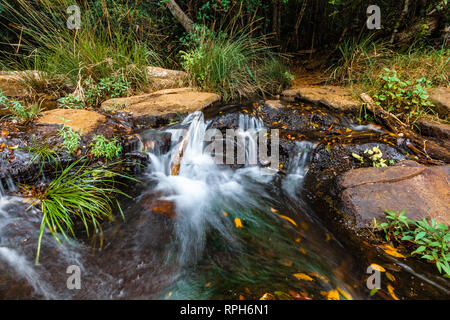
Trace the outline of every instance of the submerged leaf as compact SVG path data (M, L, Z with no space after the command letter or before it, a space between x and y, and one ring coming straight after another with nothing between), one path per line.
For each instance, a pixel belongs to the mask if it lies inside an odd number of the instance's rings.
M340 300L339 294L338 290L332 290L328 292L327 296L327 300Z
M376 270L381 272L385 272L386 270L381 266L377 264L372 263L370 266L373 270Z
M280 217L286 220L292 224L297 227L298 226L296 222L290 218L284 215L279 215Z
M258 300L275 300L275 296L270 293L266 293Z
M313 278L303 273L297 273L292 275L299 280L312 281L313 281Z
M393 286L389 284L388 283L387 288L389 293L395 301L396 300L401 300L395 295Z

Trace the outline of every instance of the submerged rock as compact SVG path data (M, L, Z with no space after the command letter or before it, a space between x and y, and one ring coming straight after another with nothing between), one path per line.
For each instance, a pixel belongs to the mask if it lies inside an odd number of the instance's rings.
M131 113L133 117L137 122L146 124L152 126L165 124L178 115L191 113L197 110L201 110L216 103L220 102L221 98L218 94L197 91L193 88L186 87L186 88L171 89L161 90L148 94L133 96L126 98L118 98L107 100L102 104L102 108L112 107L115 105L121 105L125 107L121 110Z
M354 113L359 112L362 103L352 96L350 92L344 88L333 86L312 86L306 87L296 87L283 91L281 94L282 99L289 101L304 100L318 105L322 105L337 112Z
M379 221L385 220L385 210L400 212L406 208L406 214L410 219L417 220L432 218L438 222L450 225L450 188L449 184L450 174L450 166L427 167L412 161L404 161L398 166L379 168L363 168L351 170L345 173L337 179L337 184L341 192L339 197L342 205L342 211L354 217L355 227L365 227L375 218Z

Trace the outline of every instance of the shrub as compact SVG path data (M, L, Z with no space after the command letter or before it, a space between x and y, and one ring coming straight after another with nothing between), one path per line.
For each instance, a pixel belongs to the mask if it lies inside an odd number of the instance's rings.
M96 157L103 157L110 160L115 157L119 156L122 151L122 147L115 136L112 140L108 140L108 139L102 135L95 135L92 140L92 142L90 145L92 154Z
M71 94L57 100L61 105L60 107L64 108L73 109L82 109L84 106L82 99L77 96L75 96Z
M375 228L383 229L387 240L393 239L400 241L409 242L414 248L411 255L420 254L422 259L435 263L437 268L440 273L444 273L446 277L450 277L450 254L449 250L450 242L450 233L447 226L443 224L437 224L433 217L429 223L425 218L421 221L413 221L406 217L406 209L399 213L387 210L386 209L387 219L385 223L378 224L375 218L374 223Z
M67 127L63 126L58 131L58 135L63 139L63 143L62 144L66 151L68 153L73 155L78 150L81 139L81 137L78 133Z
M385 68L383 74L379 75L379 90L374 96L376 103L389 111L400 112L407 116L406 117L407 122L411 122L412 119L416 119L425 112L432 112L433 103L428 100L429 96L426 87L431 85L430 81L427 81L425 77L414 80L410 80L404 81L399 78L396 70L392 70Z
M110 98L115 98L123 96L131 90L128 82L123 77L113 76L109 76L111 77L101 78L96 85L92 80L86 80L85 85L86 90L84 94L85 96L85 101L86 105L90 106L95 107L99 106L102 102Z
M125 32L116 24L108 20L109 15L105 12L104 16L107 21L100 21L87 2L83 3L83 16L81 29L74 31L65 26L67 18L66 7L73 5L73 1L63 0L48 1L40 0L35 3L23 0L18 0L14 6L6 4L5 9L14 20L13 29L19 30L28 39L27 43L20 46L24 53L22 57L26 66L33 66L37 69L49 75L64 75L64 79L69 80L72 86L79 86L87 79L91 79L96 83L106 75L118 75L134 88L138 89L147 83L146 66L151 65L161 65L160 57L149 47L149 42L140 41L132 28ZM129 26L134 25L130 16Z
M266 45L263 38L253 38L241 31L238 35L216 37L205 35L199 40L198 46L186 52L181 52L182 66L189 74L193 83L201 88L218 93L226 100L231 100L241 98L247 98L258 93L264 94L270 94L279 89L289 85L291 77L286 68L281 62L280 56L271 51Z
M29 106L24 106L21 102L13 100L9 100L6 96L4 96L0 89L0 106L6 107L11 114L19 121L24 123L29 122L33 120L41 113L41 107L37 104L33 104Z

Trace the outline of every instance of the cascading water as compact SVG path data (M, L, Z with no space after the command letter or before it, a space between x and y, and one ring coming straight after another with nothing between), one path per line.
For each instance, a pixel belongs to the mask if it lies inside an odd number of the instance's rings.
M281 290L291 286L292 280L279 276L280 268L286 273L313 272L326 277L328 281L307 290L329 290L338 286L358 297L357 293L344 284L345 272L338 271L341 262L350 260L339 246L324 243L327 230L317 224L307 215L298 214L309 209L285 188L290 184L298 186L306 173L314 145L307 142L297 144L298 153L291 162L289 175L281 183L277 174L270 174L258 165L251 165L249 159L258 154L257 132L265 128L259 119L243 114L239 116L236 136L245 141L245 165L236 169L216 163L215 157L207 148L205 136L210 124L199 111L188 116L177 129L172 128L152 134L172 134L169 152L154 151L149 153L150 163L142 178L144 184L136 186L138 195L131 201L124 204L126 223L106 225L104 229L105 246L92 252L89 243L74 240L69 243L57 244L50 234L44 235L39 267L33 265L36 246L36 235L40 222L40 213L18 199L3 198L4 203L0 208L0 239L20 221L21 229L29 231L15 237L13 243L0 242L0 264L7 270L14 270L18 277L14 285L27 297L48 298L165 298L170 290L171 298L233 298L227 292L253 286L257 289L270 284ZM82 271L82 287L88 290L71 291L66 288L66 268L71 265L79 266ZM0 295L18 297L13 289ZM212 276L216 285L208 287L206 283ZM22 213L13 215L8 206ZM255 297L263 293L255 290ZM328 254L326 261L321 257ZM305 230L298 230L301 224ZM300 246L296 239L302 239ZM353 268L348 262L346 268Z
M316 147L316 141L297 141L291 152L287 176L283 176L267 170L253 160L258 153L258 133L265 129L262 121L247 114L239 114L235 133L237 150L238 138L245 142L243 150L245 161L238 166L230 166L217 163L217 159L224 156L223 151L210 149L208 135L213 122L205 120L202 112L195 112L187 117L181 124L161 130L150 130L142 133L140 147L149 148L149 164L139 178L143 183L131 186L129 191L134 197L123 202L125 222L105 223L102 236L104 244L100 249L86 237L60 245L48 232L44 235L39 267L33 264L36 251L37 232L41 219L40 211L32 208L20 198L5 197L6 190L0 190L0 297L13 298L143 299L186 298L237 299L241 293L248 298L259 298L265 292L305 292L315 299L324 298L323 294L338 288L356 298L367 297L363 288L353 286L367 276L360 261L353 256L320 221L303 199L302 186ZM69 266L78 266L81 271L81 290L69 290L66 285L68 275L66 271ZM155 147L166 139L170 143L163 148ZM225 144L226 138L217 137L218 141Z

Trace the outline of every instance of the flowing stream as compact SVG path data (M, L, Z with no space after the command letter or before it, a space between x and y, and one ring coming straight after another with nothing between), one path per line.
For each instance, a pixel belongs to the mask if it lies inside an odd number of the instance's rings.
M34 266L37 232L40 222L40 213L21 198L5 196L5 190L0 189L0 298L60 299L257 299L267 292L273 292L281 298L288 292L295 292L309 298L325 299L328 292L338 289L355 299L369 298L365 286L365 265L358 254L352 254L316 216L315 212L303 198L301 191L316 144L312 141L297 142L286 176L279 175L249 161L256 155L257 144L252 135L265 127L260 120L245 114L240 114L238 135L246 138L245 150L246 164L235 168L215 163L212 153L206 149L205 134L210 125L201 112L190 114L180 125L159 131L151 130L153 135L171 133L171 143L168 153L157 150L148 153L150 164L138 177L143 183L133 185L126 191L134 197L122 201L125 220L105 223L103 236L76 240L59 245L49 233L44 236L39 266ZM81 289L68 289L67 284L69 266L80 267ZM179 159L180 143L185 143L177 175L172 174L173 167ZM143 146L147 133L142 134ZM187 138L183 139L182 132L187 133Z

